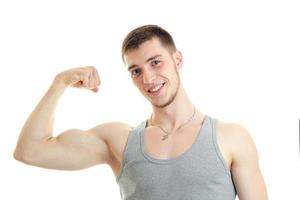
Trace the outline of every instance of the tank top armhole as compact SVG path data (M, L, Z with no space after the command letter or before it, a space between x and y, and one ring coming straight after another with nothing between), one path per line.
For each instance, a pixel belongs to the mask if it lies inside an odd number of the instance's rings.
M121 165L118 172L116 177L116 181L119 182L120 177L121 178L123 171L123 169L126 164L126 153L128 148L128 144L135 130L135 128L133 128L129 133L127 138L125 146L122 154L122 158Z
M218 121L217 119L212 119L212 138L215 150L219 159L223 166L225 171L226 171L227 175L229 175L229 177L231 177L231 173L227 166L226 162L222 154L217 141L216 129L216 125Z

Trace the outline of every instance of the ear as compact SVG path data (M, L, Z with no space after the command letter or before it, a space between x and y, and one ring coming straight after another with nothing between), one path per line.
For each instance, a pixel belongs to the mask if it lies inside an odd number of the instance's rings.
M174 59L177 70L181 69L183 64L183 57L181 52L177 50L173 53L173 59Z

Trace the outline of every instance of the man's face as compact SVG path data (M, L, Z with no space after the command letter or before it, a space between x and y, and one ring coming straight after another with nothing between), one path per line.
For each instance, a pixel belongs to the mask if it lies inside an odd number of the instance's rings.
M176 51L171 54L161 43L158 38L154 38L141 44L139 48L132 50L125 54L124 59L127 66L130 74L134 83L140 91L151 103L154 106L162 108L172 103L176 96L180 85L180 80L178 72L182 65L182 57L180 52Z

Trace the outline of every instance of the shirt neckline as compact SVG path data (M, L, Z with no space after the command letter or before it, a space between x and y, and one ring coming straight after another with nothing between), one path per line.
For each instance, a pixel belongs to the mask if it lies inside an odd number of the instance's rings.
M155 158L148 154L145 148L144 139L144 131L146 127L147 123L147 119L143 122L141 130L139 131L140 139L140 148L142 153L145 158L151 162L157 163L160 164L166 164L174 162L183 158L190 152L191 152L194 147L198 141L202 137L203 133L203 130L206 125L208 120L208 116L204 114L204 118L202 124L194 141L192 145L185 151L179 155L173 158L167 159L161 159Z

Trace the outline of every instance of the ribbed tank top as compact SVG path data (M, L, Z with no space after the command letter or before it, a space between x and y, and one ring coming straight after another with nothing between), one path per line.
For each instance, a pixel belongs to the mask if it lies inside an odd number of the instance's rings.
M153 158L145 151L144 140L144 130L146 125L146 121L141 123L131 131L128 137L124 152L123 158L120 171L116 178L116 180L119 185L122 200L234 200L236 196L236 192L230 171L227 166L218 146L216 136L215 125L217 120L206 115L204 119L203 123L193 144L190 148L180 155L175 158L165 160Z

